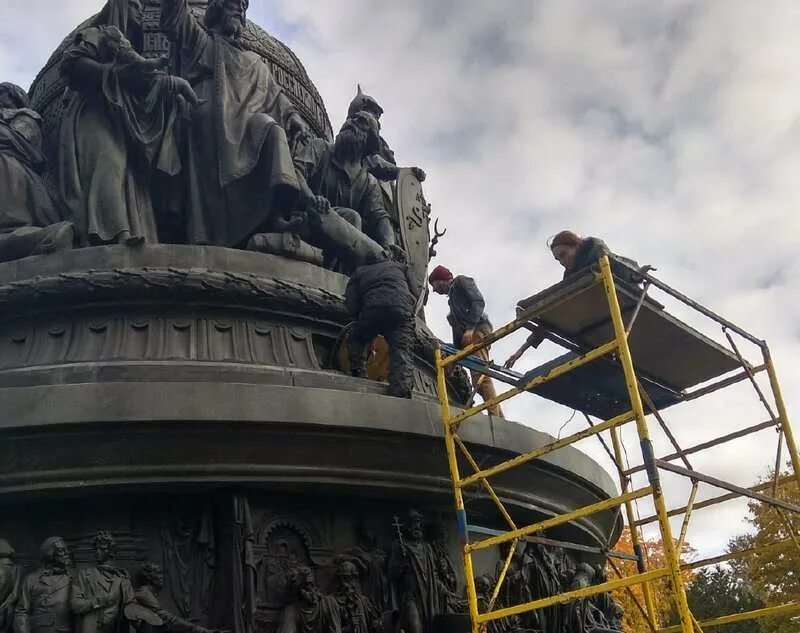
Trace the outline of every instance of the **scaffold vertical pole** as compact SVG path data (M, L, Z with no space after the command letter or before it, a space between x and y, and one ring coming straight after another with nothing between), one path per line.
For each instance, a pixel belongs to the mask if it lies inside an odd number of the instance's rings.
M662 542L670 573L682 633L695 633L692 615L689 609L680 567L679 552L676 551L657 466L636 376L628 343L628 338L622 316L612 272L608 257L604 255L600 260L600 269L616 340L618 357L624 373L626 385L633 411L635 415L643 460L652 490L653 499L661 530Z
M446 449L455 502L458 527L461 540L465 579L472 633L480 633L478 605L471 554L467 547L469 539L468 526L462 491L459 482L461 478L458 465L455 441L453 434L446 380L441 351L438 347L435 351L435 357L437 376L437 387L441 408L441 412Z
M643 545L640 538L639 528L636 524L633 508L633 502L629 500L624 503L630 534L632 547L637 558L637 572L641 574L647 572L647 567ZM648 618L653 629L658 629L660 625L649 581L641 584ZM611 428L612 443L616 462L620 467L624 464L622 446L619 427ZM623 473L624 469L620 469L620 488L623 494L627 487L626 477Z
M775 402L778 416L784 435L792 464L794 475L798 483L798 489L800 492L800 459L785 404L769 349L766 343L762 343L762 351L764 362L766 366L770 385Z

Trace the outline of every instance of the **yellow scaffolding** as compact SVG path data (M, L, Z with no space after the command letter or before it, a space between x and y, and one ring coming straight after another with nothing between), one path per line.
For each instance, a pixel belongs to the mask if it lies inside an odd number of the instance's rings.
M690 612L682 570L720 563L783 545L785 541L687 564L679 560L692 512L743 496L775 507L799 550L800 544L784 512L800 512L800 507L776 498L779 487L790 481L800 482L800 459L767 344L643 271L632 267L627 262L603 256L582 282L565 282L545 300L522 302L515 320L491 333L484 340L460 350L444 345L436 352L437 384L459 530L463 543L463 562L472 633L480 633L492 621L640 584L646 605L637 604L656 633L701 633L705 629L743 620L800 613L800 601L698 622ZM494 607L512 561L514 546L509 548L485 613L479 611L473 568L473 553L490 547L530 539L548 540L534 535L605 510L623 508L637 558L638 574L620 578L517 605ZM458 433L462 425L490 408L526 391L547 389L572 372L584 370L602 361L624 376L624 403L615 402L605 420L593 424L588 414L598 412L570 404L585 413L589 428L486 468L481 468ZM599 437L608 430L614 452L602 442L620 472L620 495L521 527L517 526L489 479L589 437ZM661 416L661 410L672 404L691 401L737 383L749 380L769 415L770 420L682 450ZM745 489L694 470L687 456L768 428L775 428L779 435L774 481ZM477 358L474 353L524 327L572 350L570 355L524 376ZM513 385L492 400L452 413L445 374L455 364ZM646 328L632 344L631 333L638 317L645 313L649 326L679 337L689 351L689 364L673 370L673 388L664 388L658 372L669 374L672 369L655 356L633 353L648 346ZM473 541L464 502L464 488L479 484L507 524L507 530ZM646 295L652 286L720 325L733 350L725 349L668 314ZM662 627L655 610L651 582L667 577L679 619L678 625ZM665 568L648 570L642 552L641 526L658 522L666 561ZM667 509L659 471L666 471L687 477L692 483L688 503L674 510ZM625 469L621 427L635 421L642 461L642 465ZM653 415L675 450L661 459L656 458L648 427L648 415ZM743 358L730 332L759 347L764 363L754 367ZM636 499L651 498L655 515L638 520L633 508ZM725 490L726 494L696 502L700 483ZM780 479L782 445L785 441L794 473ZM573 329L563 326L565 313L578 309L586 319ZM775 409L757 383L755 375L766 370ZM630 491L632 474L645 471L649 485ZM669 517L684 515L677 547ZM463 477L458 456L462 456L473 472ZM601 303L606 321L598 320L597 305ZM647 361L644 371L637 364L640 356ZM684 467L671 463L680 458ZM703 384L692 392L686 388ZM771 488L772 497L762 493Z

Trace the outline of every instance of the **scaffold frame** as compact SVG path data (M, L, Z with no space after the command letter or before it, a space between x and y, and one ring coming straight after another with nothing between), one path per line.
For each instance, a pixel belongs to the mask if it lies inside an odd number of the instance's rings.
M800 613L800 601L697 622L689 608L683 571L734 560L793 542L800 551L800 542L784 512L800 513L799 506L776 498L779 488L789 482L800 483L800 458L767 343L655 278L647 268L641 270L614 256L602 256L589 283L602 287L613 338L592 347L536 320L542 306L520 309L516 319L462 350L442 344L435 354L438 390L447 459L452 483L457 522L463 546L463 564L472 633L482 633L489 622L635 585L641 586L645 604L636 603L654 633L696 633L728 623L773 616L788 616ZM744 381L750 381L769 416L769 420L682 450L643 384L644 377L638 375L629 340L650 288L657 288L687 307L721 326L739 366L736 373L708 381L695 390L681 392L681 402L688 402ZM554 380L600 359L611 359L623 374L628 409L596 424L583 412L590 427L487 468L479 465L458 433L463 424L489 417L475 417L492 407ZM544 540L543 531L613 508L621 515L623 508L637 562L637 573L624 578L616 565L611 565L619 577L591 586L515 605L494 608L512 561L515 544L521 540ZM518 526L489 479L589 437L598 437L617 468L621 492L616 496L526 525ZM691 563L682 562L680 556L692 513L741 496L776 508L792 538ZM772 427L779 433L774 481L744 488L693 470L688 456ZM521 376L504 367L478 358L475 353L522 328L539 329L546 338L574 352L573 356L534 375ZM513 386L490 400L453 413L445 377L452 365L460 365L478 374L504 382ZM479 611L472 557L474 552L505 543L510 543L485 613ZM508 527L505 531L481 529L468 523L463 490L479 484ZM661 569L648 569L642 551L642 525L657 522L667 564ZM693 483L688 501L679 508L668 509L659 472L663 471L686 477ZM667 577L679 623L662 627L655 608L651 583ZM621 428L630 423L635 423L642 465L626 468ZM620 271L637 279L638 300L628 308L627 324L619 300ZM652 416L675 449L671 454L656 458L647 417ZM755 367L743 359L731 332L760 349L763 362ZM656 513L643 519L635 517L634 501L645 498L651 499ZM723 489L726 493L703 501L695 501L701 484ZM768 376L772 405L754 377L764 371ZM788 450L792 474L781 478L783 443ZM646 472L648 485L632 489L632 474ZM684 515L679 538L674 538L670 517ZM463 477L459 456L473 472ZM611 435L611 449L603 439L605 431ZM563 304L571 299L569 292L557 300ZM474 532L490 535L472 541ZM683 467L671 463L681 459ZM771 488L772 496L762 493Z

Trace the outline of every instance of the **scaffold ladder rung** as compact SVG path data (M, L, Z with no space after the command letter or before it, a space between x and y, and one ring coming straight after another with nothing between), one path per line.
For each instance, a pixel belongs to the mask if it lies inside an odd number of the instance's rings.
M548 607L553 605L569 603L575 600L589 597L634 585L653 581L670 575L670 569L658 569L635 575L608 581L604 583L571 591L545 598L479 615L479 622L483 623Z
M622 425L635 420L635 415L631 410L616 417L574 434L517 456L499 464L479 471L457 482L460 487L466 487L478 482L482 479L489 478L514 468L550 453L571 445L583 439L589 438L602 432Z
M729 615L717 618L701 621L697 624L704 628L711 628L744 621L761 619L769 617L774 617L790 615L796 613L800 613L800 601L786 604L773 606ZM658 633L681 633L682 629L677 625L658 629Z
M466 549L470 552L488 548L549 529L605 510L613 508L633 500L649 496L653 491L651 485L637 490L571 511L515 530L509 530L498 536L492 537L467 545Z
M593 350L550 369L547 373L535 377L526 382L521 386L510 389L489 400L468 409L450 419L450 427L456 427L462 422L488 409L504 402L517 394L533 389L575 369L593 361L616 350L618 345L618 341L611 341Z

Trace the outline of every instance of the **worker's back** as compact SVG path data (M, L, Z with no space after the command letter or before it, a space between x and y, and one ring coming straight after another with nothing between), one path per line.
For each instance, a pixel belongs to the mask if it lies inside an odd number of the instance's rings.
M578 273L588 267L595 265L602 256L611 254L615 258L634 268L640 268L635 260L612 253L605 242L601 239L596 237L587 237L582 239L580 245L577 249L573 265L563 273L565 278ZM629 283L639 283L642 279L628 268L621 265L612 258L611 264L613 272L619 278Z
M374 308L393 309L411 314L414 309L415 300L409 288L408 273L408 268L406 264L387 259L364 264L358 267L351 277L349 284L353 292L358 298L358 308L356 312L366 309Z

